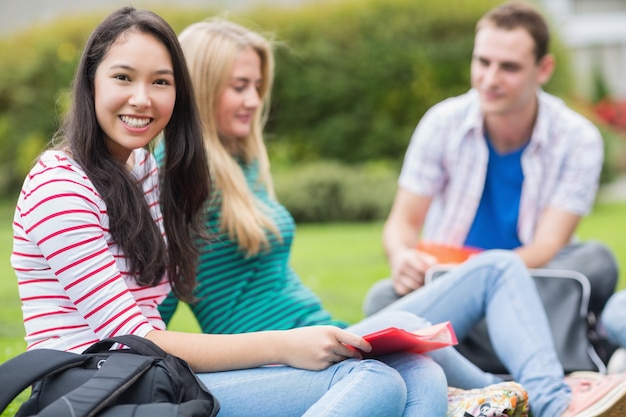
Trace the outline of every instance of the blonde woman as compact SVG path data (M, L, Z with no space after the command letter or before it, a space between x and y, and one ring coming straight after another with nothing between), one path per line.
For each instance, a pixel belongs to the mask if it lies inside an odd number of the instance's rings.
M274 71L274 61L271 44L264 36L221 18L189 25L179 36L190 71L199 109L214 187L206 215L207 226L214 237L200 245L200 264L197 270L196 300L190 306L204 333L236 333L303 328L345 328L350 334L361 335L390 326L415 329L427 324L450 320L459 336L463 338L476 322L485 316L494 336L493 342L512 375L529 390L535 416L579 416L580 407L593 407L587 396L577 395L576 409L568 409L572 396L552 344L548 323L532 281L520 259L509 252L493 251L477 256L444 279L411 294L379 313L349 327L331 317L315 294L303 284L288 263L295 225L289 213L275 198L262 131L269 107ZM504 383L496 376L482 372L450 347L432 353L432 357L443 367L449 385L466 389L491 388L477 392L483 398L488 397L495 413L519 416L528 411L519 386ZM405 415L443 415L439 404L440 391L431 392L431 382L438 375L423 355L397 354L378 358L399 372L408 388ZM449 416L479 413L471 393L453 390L450 395ZM339 362L345 357L336 350L343 342L330 335L326 339L308 338L309 350ZM165 320L170 320L178 301L171 295L159 308ZM509 395L520 396L508 410L497 405L506 403ZM157 160L164 160L163 148L157 150ZM609 390L616 389L620 381L605 385ZM599 393L595 385L590 392ZM294 385L305 383L294 379Z

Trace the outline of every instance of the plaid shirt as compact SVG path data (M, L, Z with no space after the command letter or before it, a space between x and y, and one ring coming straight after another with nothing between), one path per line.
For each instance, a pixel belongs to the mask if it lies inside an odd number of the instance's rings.
M457 245L463 245L472 224L481 199L488 164L488 149L484 138L483 121L478 94L473 89L466 94L443 101L429 110L418 124L406 153L398 184L401 188L418 195L433 197L423 230L422 238ZM567 107L563 101L542 91L538 91L539 109L531 139L522 156L523 181L518 222L518 235L523 244L531 243L540 215L546 207L555 207L582 216L590 212L596 196L603 159L603 142L600 132L591 122Z

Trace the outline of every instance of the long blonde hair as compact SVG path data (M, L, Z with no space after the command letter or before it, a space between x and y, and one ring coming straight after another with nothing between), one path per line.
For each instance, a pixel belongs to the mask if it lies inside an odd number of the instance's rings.
M191 24L179 36L190 72L202 124L204 141L209 158L209 165L214 184L212 203L221 205L220 228L232 239L238 241L239 247L249 255L257 254L268 245L267 231L278 234L275 224L264 212L264 206L253 194L246 181L244 174L234 156L242 158L246 164L256 161L259 167L259 182L266 187L271 197L275 197L269 166L269 161L262 134L268 115L274 72L274 58L270 41L261 35L222 18L216 18ZM259 92L262 103L254 114L250 135L237 141L238 149L233 150L222 141L218 133L216 113L219 98L226 86L238 54L248 48L254 49L260 57L262 81Z

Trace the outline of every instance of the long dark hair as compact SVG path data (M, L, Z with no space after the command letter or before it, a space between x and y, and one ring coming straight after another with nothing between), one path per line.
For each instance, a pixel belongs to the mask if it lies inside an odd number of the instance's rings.
M158 285L166 272L175 295L188 302L193 299L198 253L194 240L205 234L199 217L210 192L210 179L207 158L202 140L202 130L194 100L192 86L182 51L174 31L162 18L152 12L125 7L114 12L102 21L88 39L72 85L72 106L56 136L62 140L58 147L66 148L85 171L106 203L112 238L121 248L127 259L130 272L140 285ZM167 245L150 213L149 207L137 182L107 149L104 132L96 120L94 100L94 82L96 69L116 40L129 31L136 31L152 35L162 43L170 53L175 78L176 100L172 116L163 133L166 158L161 173L161 202Z

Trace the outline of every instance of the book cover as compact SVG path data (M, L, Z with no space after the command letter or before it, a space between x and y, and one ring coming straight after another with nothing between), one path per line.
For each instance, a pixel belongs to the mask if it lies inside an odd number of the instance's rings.
M468 246L458 246L448 245L440 243L427 241L419 241L417 247L418 250L429 254L437 258L437 262L440 264L458 264L464 262L470 257L483 251L480 249Z
M437 349L458 344L458 340L450 322L446 321L441 323L417 330L413 331L408 331L394 327L390 327L364 336L364 339L368 341L372 346L372 351L368 352L362 352L364 358L370 358L386 354L404 351L416 353L425 353Z

